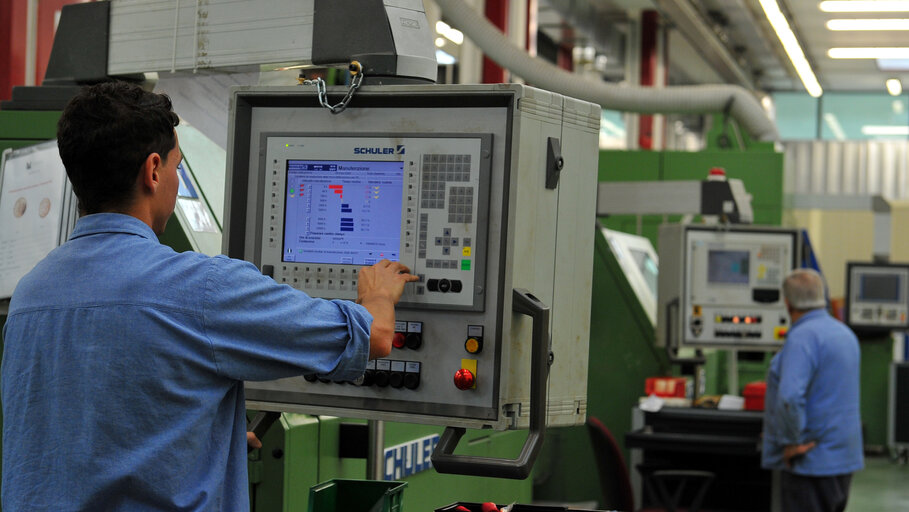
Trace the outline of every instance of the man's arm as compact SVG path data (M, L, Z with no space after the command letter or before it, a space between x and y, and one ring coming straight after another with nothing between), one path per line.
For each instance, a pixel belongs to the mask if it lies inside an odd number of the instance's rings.
M373 317L373 321L370 329L370 349L369 358L374 359L387 356L391 350L392 339L394 332L395 317L394 306L399 300L406 283L416 281L418 277L410 274L408 268L401 263L384 260L370 267L364 267L360 270L358 284L358 297L357 302L366 308Z
M782 430L781 441L787 445L800 445L812 440L802 438L807 423L806 416L806 409L808 388L816 371L816 355L813 349L814 344L812 338L798 337L787 339L780 367L780 375L779 394L781 407L779 411Z

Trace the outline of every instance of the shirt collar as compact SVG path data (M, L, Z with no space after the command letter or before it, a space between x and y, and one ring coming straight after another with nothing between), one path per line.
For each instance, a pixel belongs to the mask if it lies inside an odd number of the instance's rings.
M71 240L91 235L105 233L119 233L137 235L144 238L157 241L157 238L152 229L142 221L135 217L128 215L116 213L99 213L80 217L77 222L75 228L69 238Z
M793 323L792 328L810 319L817 318L821 316L827 316L827 311L823 308L819 308L810 311L802 315L797 321Z

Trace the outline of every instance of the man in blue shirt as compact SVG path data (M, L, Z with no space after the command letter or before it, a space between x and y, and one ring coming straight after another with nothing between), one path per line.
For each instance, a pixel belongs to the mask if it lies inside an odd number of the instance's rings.
M784 297L792 323L782 350L774 356L768 374L764 421L762 467L781 471L782 510L797 512L824 511L844 511L847 502L852 473L863 468L863 446L859 402L860 351L857 338L846 326L833 318L825 310L824 286L821 276L812 269L798 269L789 274L783 284Z
M248 510L247 443L243 382L312 374L335 380L352 380L363 373L368 359L388 355L394 328L394 307L406 283L416 279L403 264L385 260L360 272L357 302L318 300L262 275L252 264L220 256L212 258L196 253L177 253L157 241L174 209L178 187L177 166L182 158L174 128L179 123L168 98L123 82L88 87L67 106L58 125L59 150L83 214L68 242L52 252L21 280L10 303L2 365L3 439L2 509L12 511L222 511Z

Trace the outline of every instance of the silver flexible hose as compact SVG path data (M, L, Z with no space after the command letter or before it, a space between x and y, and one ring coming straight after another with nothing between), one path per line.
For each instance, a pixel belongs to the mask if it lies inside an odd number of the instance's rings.
M764 141L774 141L780 139L776 128L757 100L747 89L733 85L713 85L673 86L661 88L616 85L588 79L566 71L541 59L533 57L509 40L493 25L462 0L435 0L447 19L470 38L484 53L505 68L537 87L599 104L604 108L622 111L652 114L724 112L728 108L729 114L754 138Z

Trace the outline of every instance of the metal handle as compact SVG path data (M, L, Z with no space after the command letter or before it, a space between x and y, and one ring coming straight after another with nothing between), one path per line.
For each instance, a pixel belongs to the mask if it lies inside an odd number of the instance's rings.
M280 417L281 413L270 411L258 411L250 422L247 427L248 431L253 432L260 441L264 438L265 434L272 424ZM248 447L248 451L252 451L252 448Z
M550 354L550 308L524 289L513 289L513 312L530 316L533 320L531 373L530 426L528 436L519 456L515 459L457 455L453 453L466 429L458 427L446 427L431 457L433 466L439 473L444 473L515 479L526 479L529 475L535 460L543 443L546 423L547 401L546 391L549 374Z

